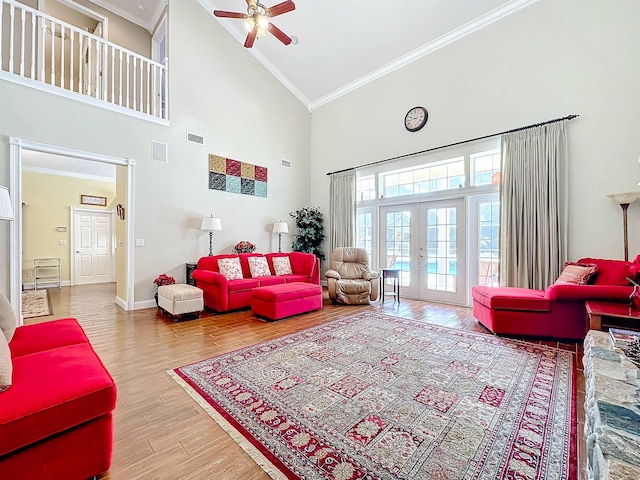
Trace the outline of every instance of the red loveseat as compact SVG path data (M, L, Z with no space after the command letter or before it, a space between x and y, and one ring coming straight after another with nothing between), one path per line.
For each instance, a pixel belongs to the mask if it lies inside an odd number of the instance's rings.
M77 320L70 318L18 327L10 343L13 371L11 387L0 394L0 479L50 479L83 480L107 471L110 467L112 448L112 414L116 401L116 388L113 380L92 347Z
M258 253L224 254L202 257L192 275L198 288L203 290L204 306L218 312L223 312L250 307L252 300L252 292L254 288L293 282L303 282L320 284L319 260L314 254L301 252L292 252L288 253L274 253L262 254ZM219 272L218 259L239 257L243 278L232 280L228 280ZM252 278L249 266L249 257L266 257L271 275ZM276 276L273 264L273 257L289 257L292 273L284 275Z
M587 301L628 302L632 287L626 277L635 277L636 264L617 260L582 258L577 263L597 265L598 271L587 285L561 284L553 284L545 290L538 290L522 288L474 286L472 292L474 317L487 328L497 334L543 337L583 340L589 328L585 305Z

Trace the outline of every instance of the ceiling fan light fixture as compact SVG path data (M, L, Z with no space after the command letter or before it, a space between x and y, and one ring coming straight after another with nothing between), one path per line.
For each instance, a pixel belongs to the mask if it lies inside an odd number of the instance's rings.
M252 18L250 17L244 20L244 26L247 32L250 32L255 26L255 20Z
M258 26L260 28L264 30L266 30L268 26L269 22L267 17L263 15L257 14L255 17L255 22Z

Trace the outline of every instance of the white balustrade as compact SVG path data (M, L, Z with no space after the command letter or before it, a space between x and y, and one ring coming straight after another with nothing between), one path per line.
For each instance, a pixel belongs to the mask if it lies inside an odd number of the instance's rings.
M12 0L0 0L0 71L40 83L56 87L158 118L168 120L168 58L161 64L49 15Z

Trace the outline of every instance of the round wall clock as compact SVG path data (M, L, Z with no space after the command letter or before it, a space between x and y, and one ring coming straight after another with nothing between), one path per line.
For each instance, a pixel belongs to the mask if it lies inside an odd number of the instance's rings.
M420 106L416 106L409 110L405 116L404 123L406 129L411 132L415 132L419 130L425 126L427 122L428 118L428 112L425 107Z

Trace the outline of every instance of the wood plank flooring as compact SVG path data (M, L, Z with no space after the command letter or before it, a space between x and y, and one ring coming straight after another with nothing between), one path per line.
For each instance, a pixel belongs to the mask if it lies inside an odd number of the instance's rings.
M168 370L236 349L330 321L341 316L371 309L384 313L476 332L490 333L473 318L471 309L403 299L399 306L388 300L382 307L378 302L369 306L334 306L325 298L323 310L274 322L264 321L253 316L250 310L221 314L206 314L201 318L174 323L172 319L159 315L155 308L126 312L115 305L115 284L102 284L49 289L53 312L51 316L26 319L27 324L72 316L77 318L117 384L118 399L114 417L114 449L111 469L102 476L103 480L197 479L248 480L269 478L251 459L167 374ZM578 439L582 438L583 424L584 380L581 361L582 344L545 341L535 342L576 352L578 356ZM580 441L579 460L584 459L584 449Z

